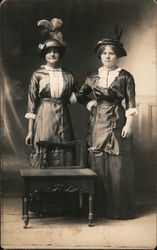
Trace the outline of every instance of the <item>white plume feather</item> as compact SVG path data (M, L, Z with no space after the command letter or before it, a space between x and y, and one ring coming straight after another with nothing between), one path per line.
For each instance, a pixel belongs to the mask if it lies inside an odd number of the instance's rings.
M44 26L45 28L45 29L49 30L51 28L51 24L48 20L44 19L40 20L39 20L37 24L39 26Z
M63 23L61 19L56 18L52 18L50 22L51 23L51 27L52 31L54 31L60 28L61 27Z

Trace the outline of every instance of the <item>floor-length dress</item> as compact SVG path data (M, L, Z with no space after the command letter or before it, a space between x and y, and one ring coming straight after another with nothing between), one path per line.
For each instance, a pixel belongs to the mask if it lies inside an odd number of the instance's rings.
M131 74L125 70L119 67L111 71L107 71L102 67L96 71L89 74L85 82L77 94L77 100L82 104L84 97L92 92L95 99L88 103L87 107L90 107L89 134L88 133L89 167L93 169L98 175L96 188L95 199L96 203L95 206L96 212L111 218L123 219L132 218L134 215L134 173L133 152L132 137L128 138L122 138L121 133L126 121L126 116L133 115L138 112L135 107L135 85L134 80ZM100 96L96 94L96 89L99 89ZM122 105L123 100L125 100L125 109Z

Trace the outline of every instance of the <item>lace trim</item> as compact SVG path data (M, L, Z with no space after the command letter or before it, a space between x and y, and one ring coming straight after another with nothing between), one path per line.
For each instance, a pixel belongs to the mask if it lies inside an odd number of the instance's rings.
M138 112L136 108L130 108L126 110L125 115L126 117L131 115L135 116L133 115L138 115Z
M30 113L26 113L25 116L26 119L30 119L28 118L35 119L36 118L36 114Z
M121 70L121 68L119 67L114 70L109 71L107 70L103 67L102 67L98 69L98 74L100 78L99 83L100 86L105 87L109 87L113 81L114 81L117 76L118 78L119 73Z

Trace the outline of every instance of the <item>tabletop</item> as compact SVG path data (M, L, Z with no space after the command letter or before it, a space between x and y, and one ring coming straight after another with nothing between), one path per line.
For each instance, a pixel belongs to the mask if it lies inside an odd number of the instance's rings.
M20 173L22 177L51 177L56 176L54 177L60 176L58 177L64 176L71 177L69 176L76 177L95 177L97 176L95 172L88 168L79 168L81 169L69 168L66 169L60 168L51 169L53 168L49 169L20 169Z

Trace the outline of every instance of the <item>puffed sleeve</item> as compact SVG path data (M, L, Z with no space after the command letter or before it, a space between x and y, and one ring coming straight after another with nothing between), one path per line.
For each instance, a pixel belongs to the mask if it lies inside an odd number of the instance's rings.
M33 73L29 86L28 93L28 103L27 112L25 116L25 118L29 119L30 118L35 119L38 106L39 106L39 101L40 103L38 92L39 94L39 84L36 73Z
M126 111L126 118L129 115L133 115L137 114L136 104L135 99L135 84L133 76L130 74L129 73L126 77L126 93L125 97Z

